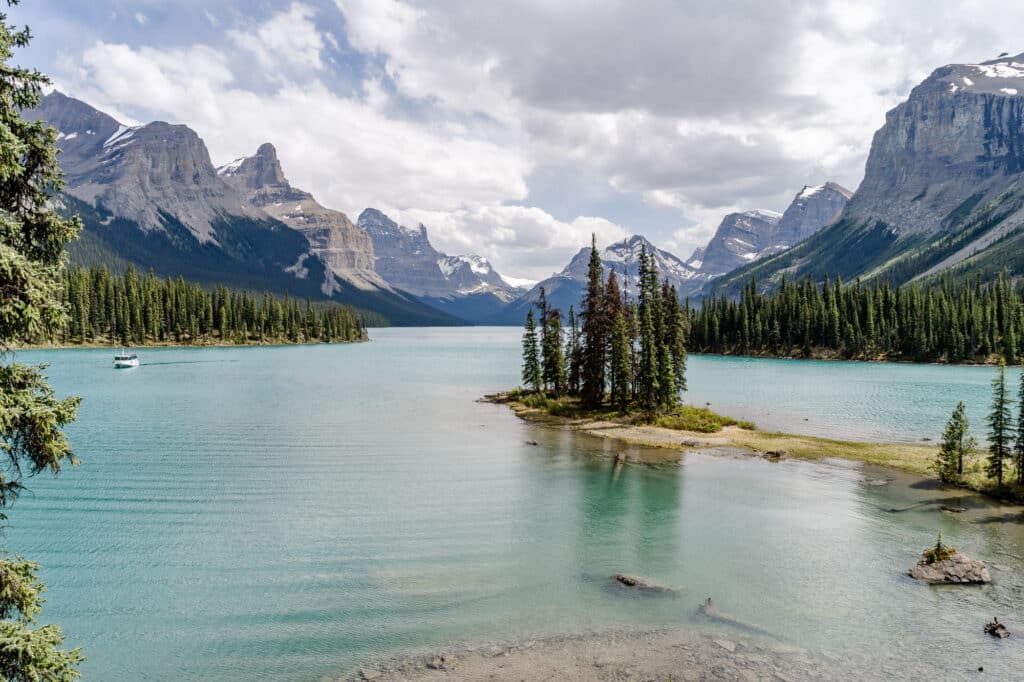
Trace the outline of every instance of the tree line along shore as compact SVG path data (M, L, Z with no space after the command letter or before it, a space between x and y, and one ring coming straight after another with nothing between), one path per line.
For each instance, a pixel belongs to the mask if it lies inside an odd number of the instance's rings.
M733 446L777 456L838 457L898 468L919 475L937 475L943 483L969 488L1002 499L1024 502L1024 373L1015 400L1007 386L1005 363L1021 357L1018 331L1024 311L1020 289L1002 275L990 284L942 281L937 288L892 288L885 283L845 286L838 280L816 285L809 279L799 284L783 283L775 294L761 294L752 281L738 301L710 300L698 311L680 302L673 288L659 277L654 259L642 249L639 260L638 296L626 297L613 270L605 279L596 243L592 243L587 285L578 314L572 305L564 328L562 312L548 304L543 288L527 316L522 341L522 388L488 398L509 405L524 419L571 427L597 436L662 447ZM987 426L987 451L981 452L970 433L963 403L953 412L939 446L853 442L755 431L754 425L680 402L686 387L687 348L692 344L707 352L738 351L825 347L839 351L883 353L900 358L924 348L911 359L956 360L995 358L999 364Z
M955 363L997 363L1000 359L1011 365L1024 356L1024 283L1014 283L1004 272L987 283L980 278L958 280L946 274L930 286L912 284L894 287L885 280L844 285L839 277L819 283L809 277L799 281L783 279L773 293L763 293L752 279L736 300L724 296L707 300L698 308L685 305L688 347L694 352L722 354Z
M67 314L22 342L26 345L197 345L324 343L362 341L367 339L364 317L358 310L338 304L315 304L309 301L219 287L207 290L182 278L159 278L151 272L140 275L130 264L123 274L112 274L105 268L68 268L63 271L58 296Z

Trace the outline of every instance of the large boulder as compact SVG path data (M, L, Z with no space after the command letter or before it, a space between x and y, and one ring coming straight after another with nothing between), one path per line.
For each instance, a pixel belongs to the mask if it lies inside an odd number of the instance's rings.
M915 579L934 584L982 584L991 582L991 576L983 561L973 560L959 552L954 552L946 558L938 561L934 561L930 551L924 554L919 562L909 570L909 575Z

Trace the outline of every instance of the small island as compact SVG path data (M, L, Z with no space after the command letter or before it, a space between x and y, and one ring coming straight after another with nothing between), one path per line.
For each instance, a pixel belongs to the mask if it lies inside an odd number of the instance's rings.
M943 485L965 488L1011 502L1024 502L1024 427L1024 374L1022 378L1016 415L1011 413L1012 401L1003 361L994 380L987 460L980 461L977 442L971 437L963 403L955 408L939 445L845 441L819 437L760 431L750 422L715 413L708 408L684 404L680 398L686 390L686 340L692 332L691 312L666 279L660 285L655 261L642 246L637 268L637 297L626 296L613 268L605 279L596 243L592 243L587 286L578 315L570 305L566 327L560 310L549 305L542 286L534 309L528 310L522 342L522 388L485 396L484 401L507 405L522 419L545 426L568 429L630 444L673 450L724 448L749 453L775 463L792 457L807 459L841 458L900 470L924 477L937 477Z
M918 580L932 584L985 584L991 582L991 577L984 562L971 559L947 545L943 544L940 533L935 546L925 550L917 564L910 569L909 575Z

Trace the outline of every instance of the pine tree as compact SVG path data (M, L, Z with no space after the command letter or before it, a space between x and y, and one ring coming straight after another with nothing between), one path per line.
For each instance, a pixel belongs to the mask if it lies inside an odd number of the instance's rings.
M1011 411L1012 401L1007 391L1005 373L1005 363L1000 361L997 375L992 381L993 394L991 410L988 418L990 451L987 470L988 476L997 480L997 485L1001 487L1003 483L1005 462L1010 456L1010 441L1013 430Z
M581 396L584 405L591 408L599 407L604 400L605 386L605 355L608 342L608 325L604 315L604 305L602 275L603 269L599 253L596 246L596 235L592 235L592 244L588 268L588 286L581 306L583 346L583 353L581 369Z
M6 363L8 345L38 336L68 323L60 298L64 289L60 277L64 247L81 228L78 219L64 220L54 210L50 195L60 189L62 182L57 162L56 131L43 122L29 123L20 114L39 105L42 86L49 81L39 73L10 65L14 49L29 45L29 29L19 30L8 24L6 14L0 14L0 132L0 310L0 363ZM4 464L0 473L0 509L9 507L23 488L23 474L33 475L46 471L55 474L75 459L62 427L75 420L80 399L76 397L58 399L43 374L43 367L13 363L0 365L0 445ZM41 609L43 585L38 579L38 563L0 556L0 675L5 679L62 682L79 678L80 650L62 650L64 636L58 626L31 627Z
M522 380L524 388L536 393L540 392L542 378L537 334L532 306L527 314L522 344L523 350Z
M942 445L934 463L933 468L943 482L957 482L962 478L964 460L973 450L976 446L976 442L969 434L969 424L965 411L965 406L963 402L959 402L947 424L943 434Z

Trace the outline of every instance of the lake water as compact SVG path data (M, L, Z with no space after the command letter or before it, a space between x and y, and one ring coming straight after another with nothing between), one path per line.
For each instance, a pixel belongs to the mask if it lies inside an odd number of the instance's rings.
M61 623L71 644L85 648L85 680L312 680L343 673L373 657L456 641L481 641L630 626L695 625L694 608L708 594L725 611L769 629L782 639L830 651L851 665L883 650L905 674L957 678L983 664L994 680L1016 676L1024 662L1020 637L996 642L981 632L993 614L1024 635L1024 523L1019 510L969 497L969 513L942 513L937 505L953 495L895 474L886 486L875 485L884 474L851 463L769 462L728 456L689 454L677 465L615 467L605 456L616 444L523 424L504 407L474 402L480 395L518 383L518 329L374 329L370 344L275 348L143 349L140 369L114 371L109 349L17 353L20 361L51 361L49 376L62 394L79 393L86 399L70 435L83 464L57 478L38 476L10 514L6 546L42 563L49 593L42 621ZM692 357L688 399L778 430L882 440L936 438L956 400L966 400L978 427L992 369ZM940 530L951 545L990 563L996 583L982 588L936 590L902 575ZM607 589L607 577L622 570L686 589L680 600L630 599Z

